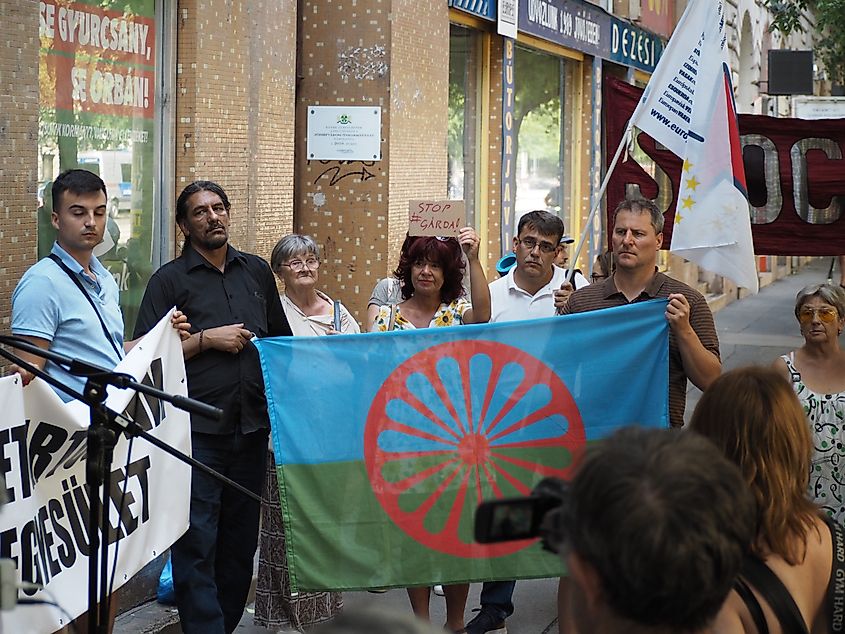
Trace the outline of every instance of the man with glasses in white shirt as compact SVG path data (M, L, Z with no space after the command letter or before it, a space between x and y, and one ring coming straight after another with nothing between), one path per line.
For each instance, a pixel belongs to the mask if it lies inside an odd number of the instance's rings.
M519 221L517 236L512 240L516 263L506 275L490 283L491 305L491 322L513 321L549 317L555 314L554 291L564 286L571 294L573 285L566 282L567 271L554 264L561 248L560 243L564 233L564 223L560 218L547 211L537 210L526 213ZM484 582L480 599L481 607L479 613L467 624L465 631L469 634L504 634L506 630L505 621L514 611L512 597L516 581ZM584 278L576 283L579 288L588 283Z
M546 211L537 210L526 213L519 221L517 235L513 240L513 248L516 258L516 265L504 276L490 283L492 315L490 322L510 321L548 317L555 315L554 292L565 284L567 271L553 264L560 250L560 241L564 234L564 223L560 218ZM576 286L580 288L589 282L577 273ZM566 289L571 292L572 286L567 284Z

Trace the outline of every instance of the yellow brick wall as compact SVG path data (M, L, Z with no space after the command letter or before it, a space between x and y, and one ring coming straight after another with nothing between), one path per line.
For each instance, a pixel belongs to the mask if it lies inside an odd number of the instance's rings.
M390 106L391 110L390 147L391 158L389 211L391 255L397 254L407 231L408 201L420 198L445 198L447 182L447 133L449 65L449 24L446 3L439 0L394 0L392 21Z
M175 195L194 179L216 180L226 191L232 204L231 240L236 247L268 258L276 241L293 228L293 173L294 105L296 66L296 0L252 0L248 2L233 2L226 0L179 0L177 12L176 128L174 148L176 170Z
M344 302L360 322L364 321L367 300L377 280L388 275L395 265L407 227L407 201L413 197L444 196L446 188L446 133L448 86L448 6L439 0L302 0L300 17L301 75L297 105L295 223L298 230L314 236L323 249L323 266L320 270L320 284L329 295ZM307 107L311 105L374 105L382 108L380 161L307 161Z
M38 25L38 3L34 0L0 0L0 41L4 42L0 54L0 146L3 150L0 165L0 332L7 333L10 325L11 296L15 286L24 272L36 259L36 211L38 115L38 62L39 48Z
M323 251L323 265L320 271L320 285L331 296L342 301L360 322L364 322L365 304L376 278L386 276L388 267L386 259L388 228L387 212L389 147L386 141L390 123L389 92L390 0L302 0L300 20L300 81L297 102L295 201L295 223L297 231L313 236ZM312 105L333 106L381 106L381 161L309 161L306 155L307 127L307 108Z

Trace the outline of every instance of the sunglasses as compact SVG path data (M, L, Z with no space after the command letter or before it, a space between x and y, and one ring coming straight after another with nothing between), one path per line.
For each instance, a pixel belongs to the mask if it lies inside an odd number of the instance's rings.
M808 308L802 308L799 312L798 317L800 324L811 324L817 314L820 321L827 324L832 323L839 317L836 309L827 307L817 308L818 309Z

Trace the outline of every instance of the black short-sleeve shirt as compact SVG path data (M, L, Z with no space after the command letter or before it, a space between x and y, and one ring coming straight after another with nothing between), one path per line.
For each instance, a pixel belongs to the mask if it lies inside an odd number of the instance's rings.
M180 257L163 266L151 277L142 300L134 334L135 338L147 333L173 305L186 314L194 332L240 322L257 337L292 335L281 304L273 274L268 264L258 256L241 252L229 245L223 272L211 264L187 243ZM200 433L225 434L238 430L248 433L269 427L263 379L257 349L249 342L238 355L209 348L186 361L188 392L191 397L224 410L224 418L219 422L197 414L192 414L192 430Z

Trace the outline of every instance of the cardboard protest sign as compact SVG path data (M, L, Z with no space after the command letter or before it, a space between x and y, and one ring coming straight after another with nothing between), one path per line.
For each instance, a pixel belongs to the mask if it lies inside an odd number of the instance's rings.
M409 205L409 236L457 236L461 228L465 226L465 203L461 200L410 200Z

